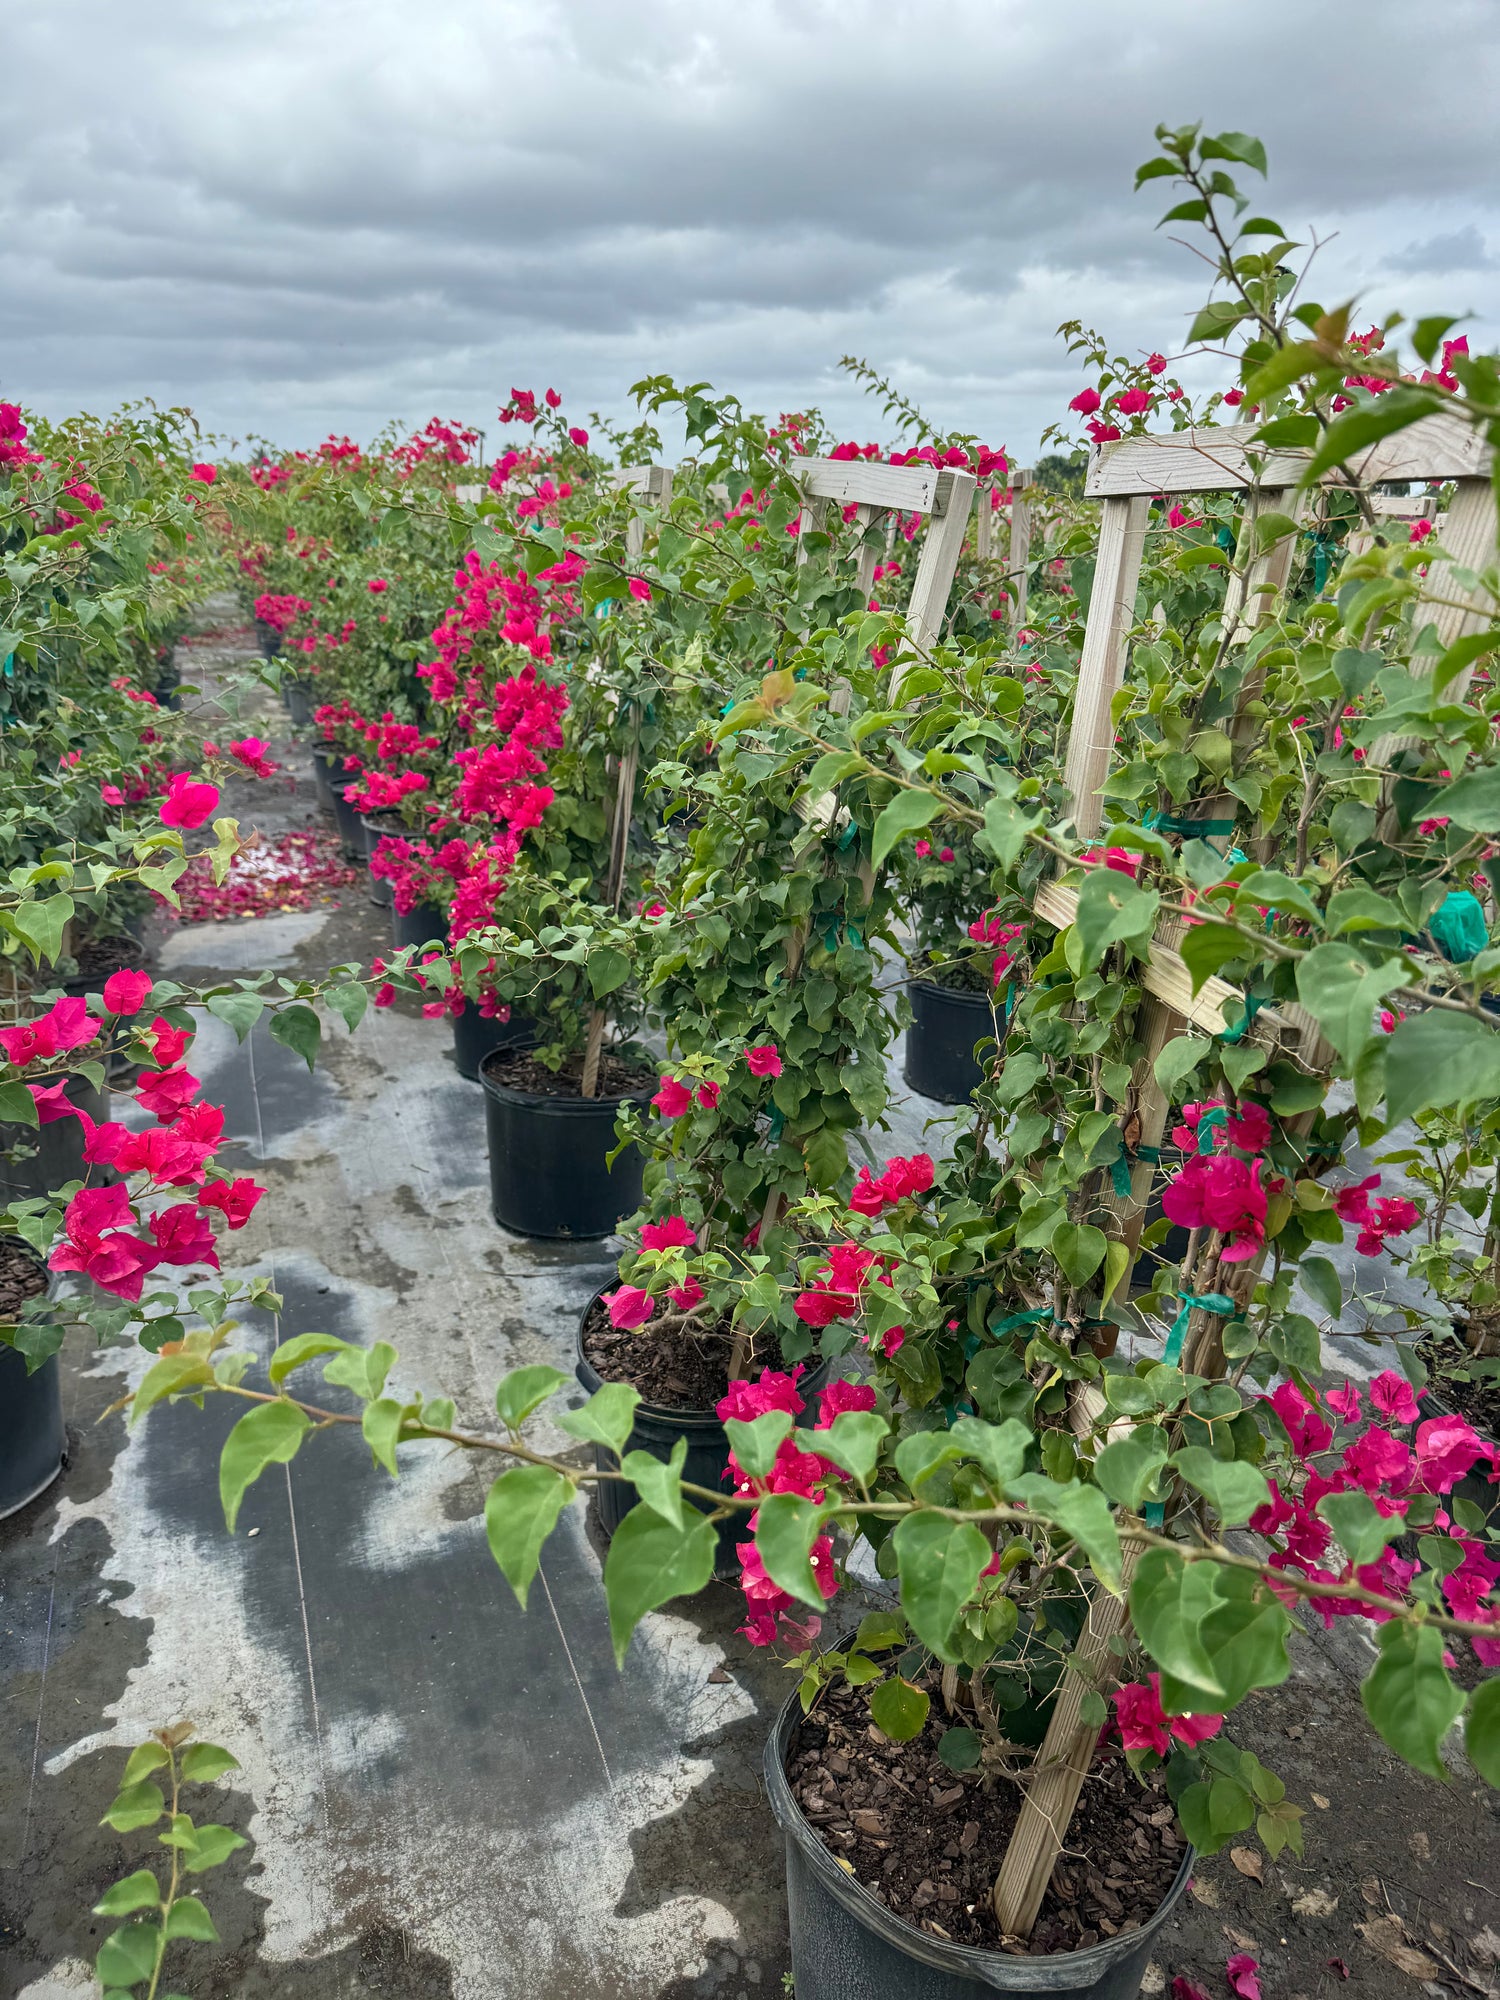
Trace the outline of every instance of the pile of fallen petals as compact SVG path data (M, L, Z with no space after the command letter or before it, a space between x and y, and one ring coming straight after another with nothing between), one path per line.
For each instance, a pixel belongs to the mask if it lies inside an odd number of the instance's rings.
M181 906L179 912L162 903L162 913L171 919L194 923L251 917L339 904L339 892L357 881L356 870L344 862L336 834L308 827L259 841L236 856L222 885L214 882L208 854L195 856L176 884Z

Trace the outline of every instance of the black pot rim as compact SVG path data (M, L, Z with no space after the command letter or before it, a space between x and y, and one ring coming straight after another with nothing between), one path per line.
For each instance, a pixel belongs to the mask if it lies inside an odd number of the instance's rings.
M596 1118L606 1111L614 1115L622 1105L647 1105L651 1096L647 1089L615 1096L571 1097L523 1090L497 1082L486 1071L497 1054L519 1052L519 1045L513 1043L508 1050L495 1050L484 1058L479 1067L479 1078L486 1092L498 1102L535 1111L543 1115L567 1118Z
M794 1692L784 1704L765 1746L763 1770L768 1799L777 1821L825 1890L853 1917L908 1957L937 1970L1003 1991L1022 1993L1055 1990L1076 1993L1090 1977L1100 1978L1112 1964L1151 1940L1184 1893L1197 1853L1189 1842L1176 1875L1152 1918L1135 1930L1078 1951L1027 1957L944 1942L923 1932L888 1910L855 1878L841 1869L812 1829L793 1796L784 1769L785 1752L795 1725L803 1719L799 1695Z
M686 1430L723 1430L723 1422L712 1409L657 1405L643 1398L637 1406L636 1414L660 1422L679 1425ZM577 1360L575 1374L581 1385L592 1393L606 1383L587 1358L584 1346L584 1329L593 1306L622 1281L617 1274L612 1282L596 1290L580 1313L576 1339ZM815 1376L827 1373L832 1364L818 1357L807 1371L806 1379L810 1384Z
M994 1012L990 995L975 993L961 989L945 986L936 981L909 974L906 982L909 988L920 988L923 992L940 996L943 1000L990 1014Z

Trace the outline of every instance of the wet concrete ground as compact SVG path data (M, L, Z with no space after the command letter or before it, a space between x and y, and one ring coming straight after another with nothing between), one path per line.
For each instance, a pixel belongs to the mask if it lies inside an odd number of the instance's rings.
M582 1507L563 1518L524 1617L487 1554L481 1522L485 1472L457 1455L413 1452L393 1485L351 1432L320 1436L251 1491L232 1539L219 1512L215 1460L233 1410L158 1410L128 1439L120 1416L96 1420L143 1368L144 1357L73 1350L66 1356L71 1463L49 1494L0 1528L0 2000L52 2000L95 1989L88 1969L106 1925L87 1914L102 1887L150 1858L145 1839L99 1828L129 1745L184 1714L242 1762L210 1809L254 1843L203 1883L224 1947L188 1947L172 1985L194 1995L455 1996L455 2000L703 2000L778 1994L787 1960L780 1848L758 1781L761 1748L789 1678L735 1635L740 1597L721 1584L646 1619L622 1675L612 1666L599 1579L601 1551ZM192 1064L269 1194L233 1249L284 1294L282 1322L247 1329L258 1350L311 1327L396 1345L395 1385L453 1395L462 1421L488 1422L496 1377L525 1361L571 1369L578 1312L614 1269L610 1245L545 1245L510 1239L490 1218L481 1093L452 1069L446 1023L373 1012L352 1038L335 1025L315 1076L260 1029L242 1046L215 1020L199 1035ZM1309 1809L1309 1857L1245 1878L1222 1856L1199 1869L1196 1894L1169 1930L1147 1989L1184 1971L1221 1993L1223 1958L1252 1936L1272 1994L1409 1993L1414 1982L1355 1927L1379 1914L1359 1886L1377 1881L1416 1928L1436 1921L1475 1992L1494 1981L1482 1939L1500 1934L1492 1800L1468 1773L1446 1789L1400 1768L1364 1725L1352 1687L1365 1637L1351 1626L1303 1645L1288 1695L1251 1703L1239 1737L1280 1769ZM386 921L355 887L335 909L163 933L162 964L180 975L270 965L310 971L381 949ZM270 832L315 817L310 779L294 755L298 784L249 787L231 805ZM900 1097L882 1154L941 1142L940 1107ZM1368 1343L1347 1345L1353 1373L1381 1363Z

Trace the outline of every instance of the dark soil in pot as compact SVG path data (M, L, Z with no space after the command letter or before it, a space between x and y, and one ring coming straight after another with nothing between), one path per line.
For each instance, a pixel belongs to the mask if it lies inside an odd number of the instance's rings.
M518 1234L545 1239L601 1237L612 1233L640 1204L644 1162L637 1148L627 1147L610 1166L607 1157L616 1148L615 1122L622 1103L646 1104L656 1079L654 1070L622 1054L606 1053L600 1064L597 1096L581 1096L579 1072L553 1074L523 1048L495 1049L479 1067L484 1090L493 1213L498 1224Z
M116 970L143 968L148 955L145 944L129 934L111 934L84 939L77 951L77 970L63 981L64 990L70 995L85 995L101 992L106 981Z
M927 1684L933 1707L922 1733L906 1744L871 1740L868 1692L835 1682L795 1732L786 1759L787 1778L803 1814L831 1855L852 1862L856 1880L906 1922L964 1945L994 1951L1004 1948L989 1898L1020 1808L1020 1788L1000 1781L987 1790L979 1772L954 1773L941 1762L937 1750L947 1726L937 1674ZM1160 1906L1187 1851L1164 1787L1146 1790L1120 1755L1102 1758L1086 1785L1028 1947L1031 1957L1080 1950L1147 1923Z
M0 1519L18 1510L42 1492L60 1472L66 1451L59 1364L55 1354L32 1373L21 1354L7 1345L0 1346ZM45 1291L48 1280L45 1267L27 1247L14 1239L0 1239L0 1318L9 1320L17 1316L26 1302Z
M586 1309L580 1331L581 1353L602 1380L634 1385L648 1404L710 1417L727 1389L734 1331L727 1320L714 1327L698 1322L663 1332L648 1325L635 1331L614 1329L600 1294Z
M983 1038L995 1039L996 1028L989 995L941 985L926 977L912 977L906 984L913 1017L906 1036L903 1075L909 1088L944 1103L965 1103L984 1077L985 1065L975 1054L975 1045ZM1002 1044L1005 1026L1003 1016L999 1024Z
M729 1322L664 1331L647 1326L634 1332L613 1329L600 1292L587 1306L579 1325L577 1377L590 1394L605 1381L629 1383L642 1394L628 1446L667 1461L680 1437L688 1441L682 1477L711 1491L727 1490L729 1441L715 1410L728 1388L733 1332ZM715 1568L719 1577L738 1582L741 1572L737 1548L750 1534L747 1514L729 1518L720 1526ZM604 1534L611 1536L636 1501L634 1488L623 1482L601 1482L593 1495ZM819 1389L828 1378L829 1364L814 1362L798 1383L806 1407L798 1420L803 1426L816 1422ZM603 1449L595 1449L595 1464L604 1470L615 1462Z

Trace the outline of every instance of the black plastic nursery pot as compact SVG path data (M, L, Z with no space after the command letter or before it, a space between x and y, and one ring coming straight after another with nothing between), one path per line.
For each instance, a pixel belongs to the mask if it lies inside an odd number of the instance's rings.
M989 996L947 987L922 979L909 979L906 986L913 1016L905 1041L904 1078L910 1089L944 1103L965 1103L984 1077L984 1066L974 1053L976 1043L995 1034Z
M360 815L362 844L367 867L381 838L401 835L406 829L398 815L382 812ZM377 908L393 908L393 885L389 878L371 875L369 879L370 902Z
M496 1049L527 1043L534 1038L535 1025L529 1018L514 1011L506 1021L481 1015L477 1002L467 1001L462 1013L451 1016L455 1065L460 1075L470 1081L479 1081L482 1060Z
M0 1123L0 1207L16 1200L41 1198L70 1181L82 1179L90 1172L83 1156L86 1134L78 1117L66 1116L34 1129L21 1124ZM107 1112L102 1094L82 1075L75 1073L69 1078L65 1096L97 1123L106 1120ZM7 1158L12 1148L27 1152L26 1158Z
M403 915L392 906L392 935L395 948L428 945L446 946L448 939L448 920L445 912L432 903L419 901L410 912Z
M296 727L309 727L312 721L312 699L306 684L289 677L282 682L282 693L285 706L292 724Z
M61 1471L66 1453L59 1360L55 1354L31 1374L23 1357L10 1346L0 1346L0 1520L21 1509L45 1490Z
M680 1438L688 1442L681 1476L684 1480L717 1491L726 1491L730 1448L725 1428L713 1410L672 1408L642 1401L637 1407L627 1449L639 1449L666 1463ZM714 1573L721 1578L738 1581L741 1571L737 1548L752 1537L748 1514L740 1514L720 1524ZM638 1501L634 1487L624 1480L602 1481L595 1489L595 1501L603 1531L610 1537ZM580 1318L575 1375L590 1395L603 1385L603 1380L586 1357L583 1335L593 1308L609 1286L594 1295ZM830 1364L822 1362L802 1377L797 1386L806 1406L797 1423L805 1427L816 1422L818 1393L830 1375ZM615 1459L601 1447L594 1448L596 1469L612 1469Z
M840 1866L811 1828L794 1799L785 1772L786 1753L803 1712L795 1694L785 1703L764 1754L764 1777L769 1800L785 1839L792 1971L797 2000L983 2000L994 1993L1073 2000L1135 2000L1156 1937L1186 1888L1196 1853L1188 1847L1167 1894L1152 1917L1138 1928L1077 1951L1032 1958L948 1943L899 1919Z
M508 1053L502 1049L487 1054L478 1071L484 1090L493 1215L498 1224L518 1235L544 1239L583 1239L607 1236L641 1204L644 1161L634 1145L625 1149L610 1167L606 1158L616 1145L614 1124L622 1105L649 1103L649 1089L623 1096L582 1097L544 1094L506 1085L496 1062Z
M311 753L316 791L320 807L331 813L335 810L332 768L328 757L324 751L315 748Z
M259 617L253 619L256 640L264 658L269 662L281 651L284 636L277 628Z
M330 770L330 789L333 811L345 859L362 865L365 860L365 846L361 814L344 796L347 785L353 781L350 774Z

